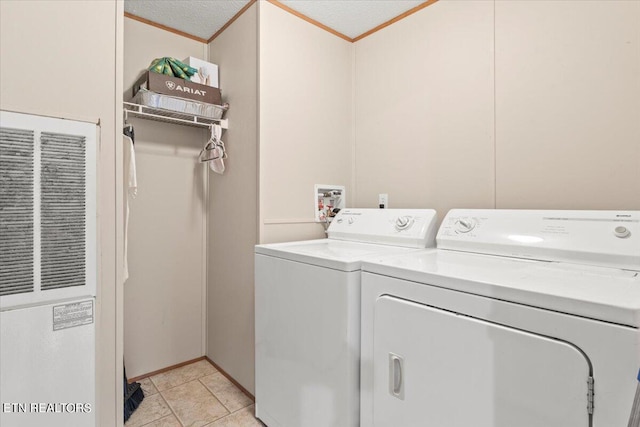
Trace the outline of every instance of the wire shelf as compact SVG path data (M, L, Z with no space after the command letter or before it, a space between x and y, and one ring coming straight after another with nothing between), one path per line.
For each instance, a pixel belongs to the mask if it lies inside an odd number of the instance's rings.
M146 106L129 102L123 102L123 107L126 121L129 115L157 121L184 125L188 126L209 128L213 124L220 124L223 129L228 129L228 119L215 119L184 113Z

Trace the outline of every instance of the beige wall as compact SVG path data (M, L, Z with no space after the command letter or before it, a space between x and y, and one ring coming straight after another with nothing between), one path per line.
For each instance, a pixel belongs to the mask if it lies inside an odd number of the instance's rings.
M210 59L220 66L221 86L225 100L232 104L229 112L230 128L225 135L229 156L224 176L210 174L210 196L208 298L208 336L207 355L250 391L254 391L254 311L253 244L258 243L323 237L323 227L314 222L313 185L317 183L350 185L352 154L352 76L353 46L265 2L259 2L210 44Z
M640 209L640 1L576 1L532 2L498 1L496 5L496 179L497 208L603 209Z
M640 209L640 16L640 3L623 1L594 2L588 1L497 1L485 1L441 1L381 31L356 43L355 100L355 206L376 206L378 193L389 193L390 207L435 207L442 217L452 207L481 208Z
M226 169L223 175L209 171L209 214L208 233L209 243L208 272L208 286L207 355L246 388L253 392L254 388L254 318L253 247L257 241L257 150L257 5L254 5L209 45L211 61L220 66L220 83L225 101L231 104L227 117L231 126L223 135L229 158L225 162Z
M260 116L260 214L261 229L260 241L264 243L300 238L324 237L322 225L314 223L315 204L313 196L314 184L337 184L347 186L347 203L351 201L352 129L352 75L353 45L286 12L268 2L259 2L260 10L259 54Z
M134 118L129 118L135 129L138 188L138 196L130 201L129 252L129 279L124 286L124 352L128 375L132 378L204 355L206 306L204 302L206 277L206 225L207 209L206 168L196 160L200 150L208 138L206 130ZM132 84L155 57L169 56L182 59L188 56L203 58L206 52L204 44L125 17L124 80L125 97L129 97Z
M356 43L355 94L356 157L355 168L356 190L355 207L376 207L379 193L388 193L390 208L435 208L441 217L452 207L493 208L494 198L493 64L492 46L493 34L493 1L467 1L439 2L403 20Z
M122 300L120 278L119 247L116 237L122 228L121 216L116 214L121 209L117 171L121 168L120 138L116 138L116 130L121 128L121 66L122 2L110 1L88 2L64 1L0 1L0 49L2 56L0 63L0 109L100 123L100 143L98 173L99 181L98 213L99 217L99 277L96 303L97 365L97 401L96 415L99 426L122 425L122 330L118 319L117 302Z

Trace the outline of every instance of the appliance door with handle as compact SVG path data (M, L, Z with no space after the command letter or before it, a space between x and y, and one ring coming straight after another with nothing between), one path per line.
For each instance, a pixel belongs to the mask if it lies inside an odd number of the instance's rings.
M589 381L592 375L590 362L581 350L566 342L432 307L389 296L382 296L376 300L374 319L373 417L375 426L492 427L586 427L590 426L589 402Z

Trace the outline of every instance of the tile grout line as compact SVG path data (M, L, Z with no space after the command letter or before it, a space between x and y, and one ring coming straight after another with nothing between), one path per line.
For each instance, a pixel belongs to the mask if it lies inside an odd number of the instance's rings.
M253 401L252 403L244 407L239 409L213 421L212 422L211 424L216 423L214 422L222 421L227 418L229 418L233 415L239 412L248 408L253 405L254 405ZM207 427L210 425L208 424L203 427ZM252 416L257 420L253 414Z
M197 380L209 393L228 413L210 422L213 423L226 418L250 407L255 403L249 400L248 404L239 408L234 411L231 411L214 392L201 381L203 378L215 375L217 374L226 380L226 378L219 370L214 367L215 371L211 373L205 374L173 386L164 390L159 390L158 386L151 376L147 377L158 392L150 395L158 394L171 413L154 420L152 420L140 427L145 427L166 417L172 414L182 427L186 427L175 411L173 407L165 397L163 393ZM242 392L235 384L231 383L232 389ZM178 367L173 370L178 370L183 367ZM168 373L174 371L172 370L165 373ZM157 375L165 374L164 372Z
M158 393L160 393L160 389L159 391L158 387L153 380L152 377L148 377L149 380L156 389Z
M230 413L212 422L222 421L227 418L229 418L233 415L254 405L254 401L250 401L247 405L237 409L235 411L231 411L229 407L226 406L218 396L201 381L200 381L203 385L225 408ZM242 391L232 383L230 383L234 389L240 391L242 394ZM227 379L221 372L217 372L223 379ZM203 376L199 379L204 378ZM214 375L216 374L211 374Z
M208 375L204 375L192 380L187 381L164 391L168 391L183 385L197 381L201 385L202 385L207 392L209 392L228 413L222 416L212 420L206 426L230 415L231 413L229 410L199 379L203 378L207 376L213 375L218 372L213 373ZM174 410L170 403L166 400L161 391L158 391L162 398L169 408L182 427L186 427L185 425Z
M141 427L149 426L151 424L155 422L163 419L170 415L173 415L176 419L180 423L182 427L185 427L181 422L177 416L173 411L169 404L164 397L160 392L152 394L148 396L153 396L157 393L164 402L171 412L172 413L167 415L161 416L162 417L150 421L140 426Z
M205 378L203 377L213 375L220 372L216 370L215 372L197 377L186 381L168 388L161 391L167 391L175 388L198 379L198 382L200 378ZM151 377L146 377L149 378L155 387L159 394L161 392L158 388L158 387ZM180 369L180 367L178 368L174 368L176 369ZM169 372L173 372L171 371L166 371ZM162 374L157 374L160 375Z
M229 415L233 414L237 412L250 406L256 403L249 399L249 404L237 409L233 411L227 407L213 391L204 383L200 380L205 377L209 377L218 374L224 380L228 381L231 386L235 390L239 391L243 396L247 396L240 389L219 371L210 375L206 375L199 378L198 379L203 386L222 404L229 413Z
M204 376L197 379L200 383L219 403L227 410L228 414L213 421L211 422L214 422L218 420L226 417L232 414L232 413L228 407L212 392L203 382L202 384L201 378L204 378ZM212 374L210 375L214 375L216 374Z
M200 379L208 375L203 375L194 379L186 381L174 386L161 391L159 389L152 376L148 377L151 382L155 386L158 393L159 394L178 422L182 427L185 427L185 425L179 417L173 408L165 398L163 394L164 391L168 391L193 381L197 381L201 384L208 390L206 386L200 382ZM182 366L166 372L167 373L180 369ZM214 375L217 371L215 372L209 375ZM161 373L156 375L164 374L165 372ZM223 404L222 406L227 409ZM191 364L199 363L195 362ZM183 366L189 366L190 364ZM158 420L154 420L153 422Z
M250 402L249 404L236 410L236 411L231 412L230 415L233 414L234 414L251 406L254 405L254 402Z
M205 385L200 382L207 391L220 403L225 410L227 410L228 414L225 415L212 420L210 424L211 424L230 415L231 413L225 405L212 393L209 390Z
M200 381L204 376L198 379L203 386L218 400L229 413L220 419L227 417L233 414L254 404L255 403L251 401L250 400L248 405L243 406L233 411L223 403L221 399L205 384ZM236 387L233 383L230 383L233 387L235 389L242 393L242 391ZM217 372L222 378L226 379L226 377L219 372ZM207 375L209 376L216 375L214 374L210 374L212 375Z
M182 427L185 427L185 425L179 417L165 397L162 394L162 392L158 391L158 393L161 397L175 418Z

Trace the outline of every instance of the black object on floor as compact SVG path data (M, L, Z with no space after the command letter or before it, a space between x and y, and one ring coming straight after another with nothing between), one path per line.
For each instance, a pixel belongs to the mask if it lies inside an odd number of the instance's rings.
M140 383L136 382L129 384L126 375L126 370L123 366L124 376L123 382L124 390L124 421L126 422L144 399L144 393L141 387Z

